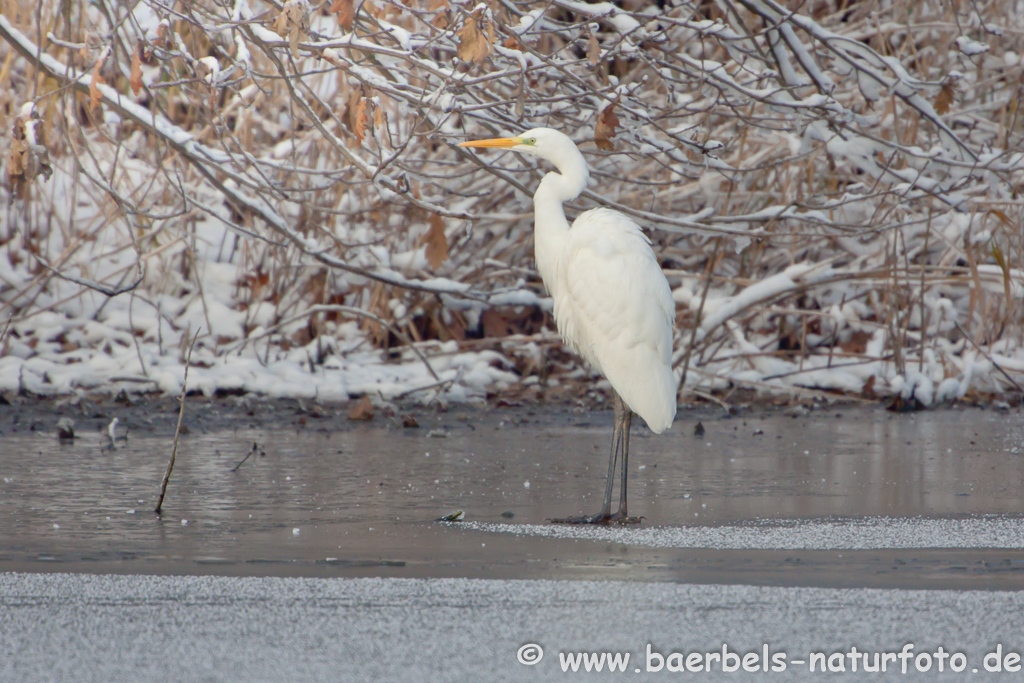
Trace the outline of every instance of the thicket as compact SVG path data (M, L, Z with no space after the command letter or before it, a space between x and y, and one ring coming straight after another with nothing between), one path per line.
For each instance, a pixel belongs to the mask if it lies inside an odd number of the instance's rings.
M567 212L603 205L625 212L648 230L677 300L677 366L690 390L825 390L867 395L894 393L926 403L969 395L1015 393L1024 367L1024 233L1022 227L1024 3L1019 0L861 0L644 2L391 0L24 1L0 0L0 126L5 134L6 186L0 193L0 347L5 355L70 363L113 350L89 336L89 321L102 321L140 365L120 372L146 378L149 348L183 355L196 329L198 362L248 355L265 364L299 349L314 367L330 357L377 349L396 362L418 363L464 351L496 350L529 390L541 392L550 379L588 376L560 346L532 256L532 190L548 167L511 155L475 155L454 145L463 139L506 135L537 126L555 127L576 139L592 168L592 186ZM126 318L110 317L107 300L131 301ZM463 378L434 375L454 387Z

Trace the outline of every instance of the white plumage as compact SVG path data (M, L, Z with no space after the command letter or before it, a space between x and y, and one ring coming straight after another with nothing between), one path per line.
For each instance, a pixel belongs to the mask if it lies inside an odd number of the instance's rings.
M674 304L669 287L648 239L634 221L617 211L601 208L584 212L569 226L561 205L578 197L588 183L589 173L584 158L570 138L553 129L535 128L517 137L465 142L459 146L503 148L540 157L552 163L559 171L545 175L535 194L535 256L543 282L553 298L555 323L566 342L606 377L615 391L616 420L604 507L599 515L555 521L603 523L639 521L626 515L626 489L629 429L632 412L640 415L656 434L670 428L676 412L676 382L671 366ZM622 454L620 509L613 517L610 510L616 460Z
M671 426L676 412L676 383L671 367L674 304L668 284L646 237L635 223L619 212L607 209L595 209L581 214L574 222L565 239L553 274L543 276L554 301L554 316L560 332L567 343L604 375L629 408L644 419L652 431L660 434Z

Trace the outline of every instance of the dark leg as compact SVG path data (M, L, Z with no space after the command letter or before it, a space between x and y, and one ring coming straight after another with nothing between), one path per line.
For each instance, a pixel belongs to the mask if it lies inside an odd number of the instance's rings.
M613 390L613 399L615 420L606 486L602 509L598 514L591 516L573 517L549 520L554 523L587 524L638 523L641 519L628 517L626 513L626 485L628 469L627 463L629 431L631 423L632 412ZM611 506L619 453L622 452L620 504L619 509L614 517L611 513Z
M616 394L616 421L618 429L621 418L622 460L620 494L620 505L618 511L610 521L617 523L639 523L641 518L630 518L627 514L627 489L628 467L628 449L632 415L631 411ZM620 410L623 415L619 417Z
M599 523L608 521L611 516L611 508L618 456L621 449L622 439L622 434L620 418L620 407L621 401L616 393L614 396L614 406L615 416L613 433L605 493L601 511L590 520Z

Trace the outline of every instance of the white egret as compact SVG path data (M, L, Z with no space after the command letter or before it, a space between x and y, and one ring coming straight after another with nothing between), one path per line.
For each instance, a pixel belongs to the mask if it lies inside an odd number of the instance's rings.
M597 515L551 520L569 523L628 523L640 521L627 515L628 445L632 414L640 415L653 432L660 434L671 426L676 413L676 381L671 366L674 304L668 284L647 238L636 223L620 212L600 207L580 214L570 228L561 205L578 197L588 183L589 171L583 156L570 138L554 129L536 128L514 137L461 142L459 146L507 149L545 159L558 169L544 176L535 194L535 257L543 282L553 299L555 320L564 341L605 376L613 388L615 423L603 507ZM611 510L617 460L621 454L620 503L615 515Z

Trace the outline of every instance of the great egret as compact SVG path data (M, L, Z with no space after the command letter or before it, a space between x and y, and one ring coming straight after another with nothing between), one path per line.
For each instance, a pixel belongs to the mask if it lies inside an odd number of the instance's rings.
M597 515L551 520L566 523L630 523L640 521L627 515L628 445L632 414L639 414L657 435L670 428L676 414L676 381L671 367L673 304L670 288L646 237L636 223L620 212L603 208L589 210L579 215L570 228L561 205L578 197L588 183L589 171L583 156L570 138L550 128L536 128L514 137L461 142L458 146L506 149L546 159L559 171L545 174L534 196L535 216L535 257L543 282L553 298L555 321L564 340L607 378L613 388L615 423L603 507ZM617 513L611 513L616 463L621 453L620 503Z

